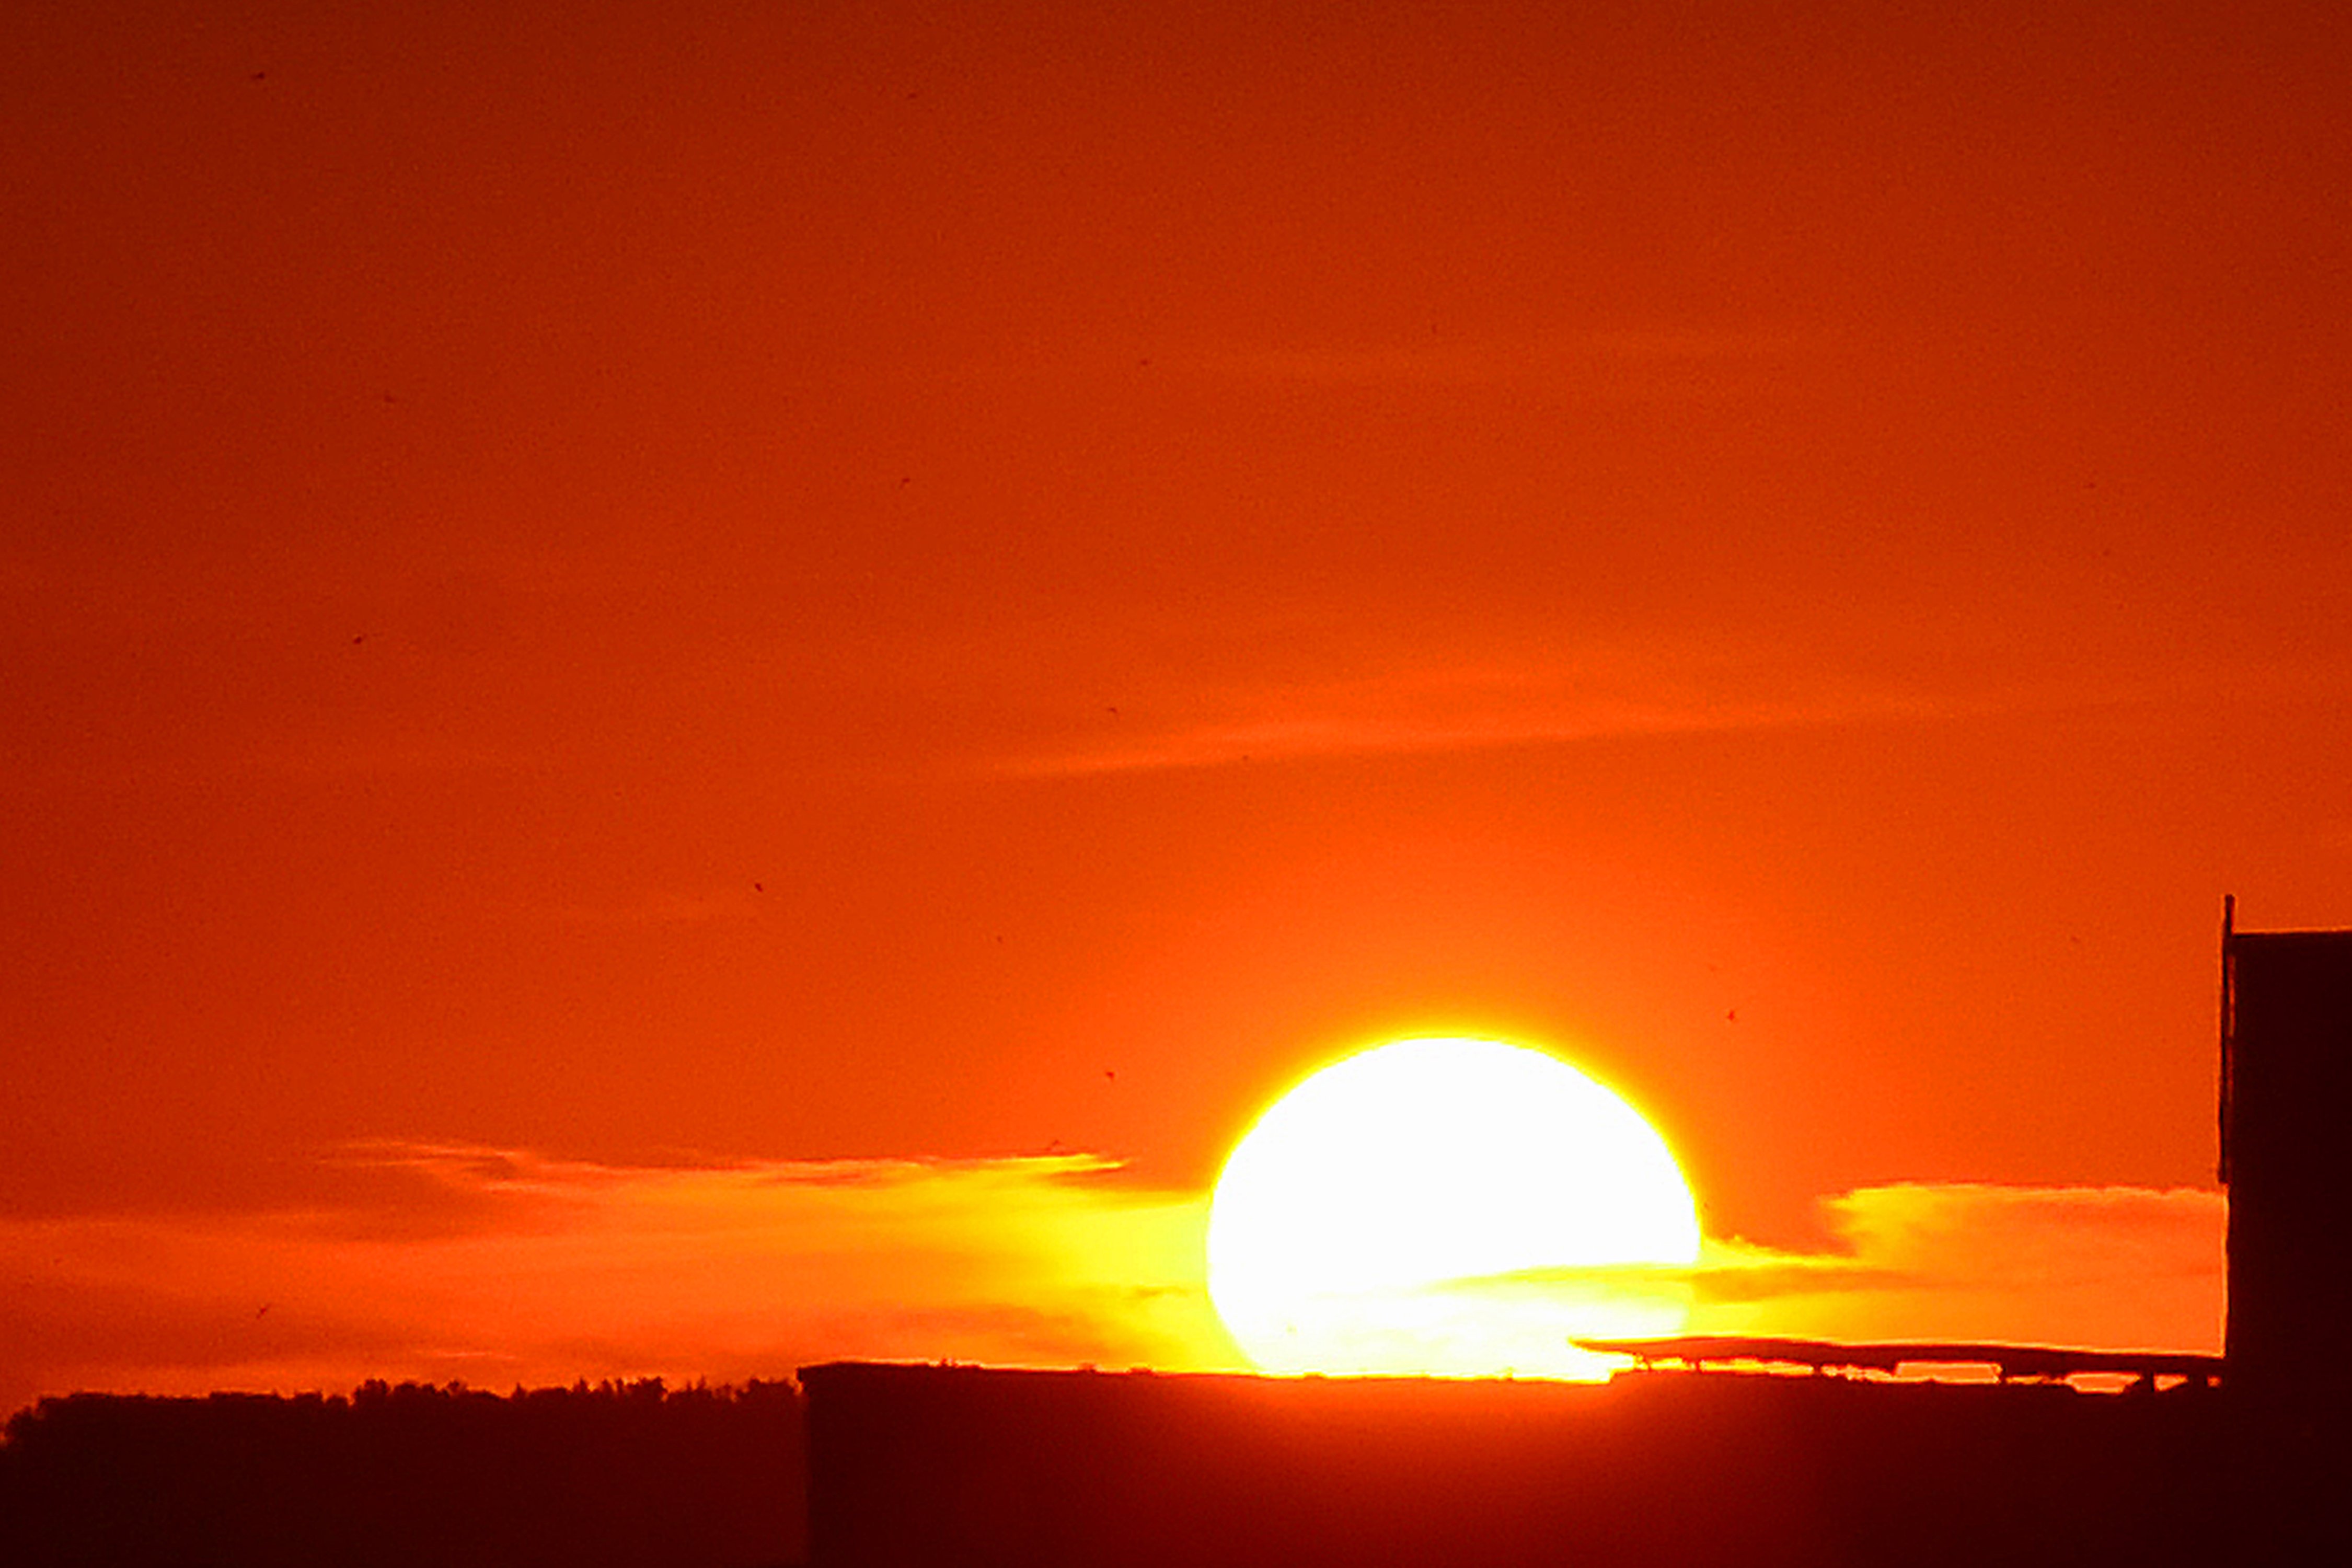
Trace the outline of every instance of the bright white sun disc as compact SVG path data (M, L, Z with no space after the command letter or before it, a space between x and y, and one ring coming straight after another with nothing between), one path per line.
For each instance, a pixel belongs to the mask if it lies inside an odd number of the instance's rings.
M1669 1334L1682 1327L1700 1236L1692 1195L1666 1143L1626 1101L1564 1061L1541 1051L1482 1038L1404 1039L1360 1053L1307 1078L1267 1111L1234 1151L1216 1185L1208 1234L1208 1286L1218 1312L1244 1352L1265 1371L1595 1377L1610 1363L1570 1345L1570 1338Z

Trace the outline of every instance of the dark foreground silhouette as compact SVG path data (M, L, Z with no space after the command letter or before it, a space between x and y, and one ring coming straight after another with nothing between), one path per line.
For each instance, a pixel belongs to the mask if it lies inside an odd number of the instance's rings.
M1678 1372L1625 1374L1609 1385L1405 1380L1292 1380L838 1364L803 1371L811 1438L811 1556L821 1568L927 1563L1034 1568L1200 1564L1661 1565L2145 1564L2324 1561L2236 1515L2227 1393L2193 1384L2163 1392L2093 1395L2059 1384L1963 1385Z
M920 1564L1056 1568L1580 1564L1580 1568L2095 1563L2352 1563L2344 1467L2328 1434L2297 1430L2278 1443L2219 1386L2092 1395L2058 1384L1919 1384L1814 1375L1665 1372L1624 1374L1610 1384L1057 1373L850 1363L804 1369L802 1384L665 1391L657 1383L515 1394L372 1384L352 1397L55 1398L12 1419L0 1451L0 1564L401 1568L768 1568L805 1560L819 1568Z
M790 1384L669 1390L657 1381L496 1394L462 1388L370 1383L351 1397L226 1394L187 1399L82 1394L47 1401L11 1418L0 1451L0 1563L116 1568L769 1568L804 1558L801 1402Z

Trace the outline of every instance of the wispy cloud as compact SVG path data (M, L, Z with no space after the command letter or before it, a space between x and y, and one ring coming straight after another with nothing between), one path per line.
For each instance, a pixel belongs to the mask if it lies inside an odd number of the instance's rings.
M1859 1189L1822 1201L1832 1240L1825 1249L1795 1252L1732 1239L1708 1239L1696 1266L1623 1266L1534 1269L1444 1282L1437 1293L1502 1313L1548 1312L1559 1321L1634 1325L1580 1331L1580 1337L1639 1337L1677 1331L1857 1341L2048 1343L2098 1349L2217 1352L2221 1346L2226 1202L2219 1192L2117 1187L2021 1187L1970 1184L1905 1184ZM1614 1363L1595 1357L1596 1373Z
M1201 1200L1134 1188L1113 1162L1080 1155L987 1160L741 1163L676 1167L614 1166L463 1145L373 1144L347 1151L344 1162L394 1173L441 1196L439 1224L407 1227L343 1206L262 1215L15 1221L0 1227L0 1406L72 1388L338 1387L369 1376L542 1383L609 1375L775 1376L807 1360L847 1356L1182 1367L1235 1364L1199 1282Z
M1790 1253L1733 1242L1714 1244L1699 1276L1693 1331L1882 1339L2049 1342L2095 1348L2219 1352L2224 1300L2226 1198L2213 1191L2103 1186L2028 1187L1968 1184L1902 1184L1860 1189L1823 1202L1839 1247L1821 1254Z
M1672 660L1597 652L1580 658L1414 668L1335 679L1204 689L1187 694L1181 710L1160 718L1146 706L1069 745L1003 762L1002 770L1020 776L1058 776L1202 767L1350 754L1434 752L1638 736L1923 718L1954 710L1955 704L1891 687L1818 682L1802 690L1766 671L1719 660Z
M345 1201L267 1214L87 1216L0 1223L0 1409L77 1387L192 1393L218 1387L347 1387L370 1375L503 1384L627 1375L772 1377L812 1360L856 1357L1202 1369L1243 1364L1209 1306L1202 1273L1206 1197L1137 1187L1115 1161L1082 1154L961 1161L883 1160L611 1165L471 1145L383 1142L346 1149L337 1165L383 1179L341 1185ZM1898 1184L1825 1199L1834 1245L1812 1253L1711 1240L1696 1269L1538 1270L1454 1285L1453 1297L1491 1300L1518 1318L1631 1292L1696 1331L1873 1340L1997 1341L2210 1352L2220 1346L2225 1202L2212 1191Z

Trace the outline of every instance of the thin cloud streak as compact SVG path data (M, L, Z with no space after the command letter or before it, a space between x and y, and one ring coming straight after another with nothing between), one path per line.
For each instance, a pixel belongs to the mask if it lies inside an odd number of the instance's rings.
M1417 671L1275 688L1231 689L1203 703L1212 712L1155 726L1142 712L1121 734L1003 763L999 771L1019 777L1049 777L1198 768L1347 755L1438 752L1632 737L1948 717L1970 705L1890 689L1827 689L1801 694L1754 690L1766 682L1752 675L1659 669L1623 659L1595 659L1562 666L1504 666Z
M2126 676L1939 687L1838 671L1798 670L1726 649L1654 650L1597 647L1572 655L1447 663L1345 677L1192 687L1163 700L1146 690L1102 718L1085 739L997 761L991 771L1013 777L1049 778L1221 767L1244 763L1386 754L1423 754L1630 738L1964 720L2007 713L2084 711L2189 700L2245 703L2249 690L2267 700L2307 699L2341 684L2304 671L2282 671L2235 691L2210 681L2161 681Z
M1884 1339L2060 1343L2088 1348L2220 1352L2226 1285L2226 1197L2214 1191L2104 1186L2039 1187L1964 1184L1897 1184L1860 1189L1823 1201L1823 1213L1840 1246L1826 1253L1783 1252L1735 1241L1711 1245L1697 1284L1692 1331L1861 1340Z
M467 1145L376 1143L346 1151L343 1163L396 1171L441 1191L445 1224L408 1230L346 1207L268 1214L22 1220L0 1227L0 1407L79 1387L191 1393L219 1387L340 1387L370 1376L540 1384L586 1376L775 1377L813 1358L863 1357L1192 1367L1237 1366L1198 1281L1202 1201L1134 1188L1112 1161L1082 1155L955 1161L870 1160L652 1167L606 1165Z
M360 1202L270 1213L87 1216L0 1223L0 1410L77 1388L188 1394L220 1388L341 1388L368 1377L540 1384L607 1376L774 1377L815 1359L867 1358L1237 1370L1244 1364L1214 1317L1202 1276L1206 1195L1138 1188L1115 1160L1086 1154L951 1161L877 1160L614 1165L465 1144L378 1142L347 1148L338 1162L399 1177ZM1565 1314L1624 1294L1689 1314L1687 1331L1856 1340L1999 1341L2196 1352L2220 1348L2225 1199L2206 1191L1907 1184L1862 1189L1823 1200L1834 1243L1809 1253L1712 1239L1697 1267L1538 1270L1437 1288L1457 1296L1490 1296L1520 1315L1555 1300ZM431 1208L431 1224L406 1223L386 1208Z
M1612 1296L1663 1300L1677 1296L1691 1306L1689 1332L1834 1339L2057 1343L2094 1349L2219 1352L2225 1276L2226 1198L2215 1191L2123 1187L2024 1187L1976 1184L1898 1184L1856 1190L1822 1201L1833 1244L1815 1252L1773 1248L1734 1238L1707 1240L1696 1266L1632 1265L1535 1269L1445 1282L1444 1293L1506 1300L1552 1299L1564 1307Z

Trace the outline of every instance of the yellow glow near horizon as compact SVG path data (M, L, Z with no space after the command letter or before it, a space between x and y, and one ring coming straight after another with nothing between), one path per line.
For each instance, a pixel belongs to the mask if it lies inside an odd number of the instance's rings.
M1208 1287L1219 1314L1244 1352L1264 1371L1600 1377L1612 1363L1569 1345L1571 1338L1671 1334L1683 1325L1700 1237L1693 1196L1666 1143L1623 1099L1553 1055L1490 1039L1423 1038L1394 1042L1350 1057L1306 1079L1266 1112L1234 1150L1216 1185L1207 1239Z

